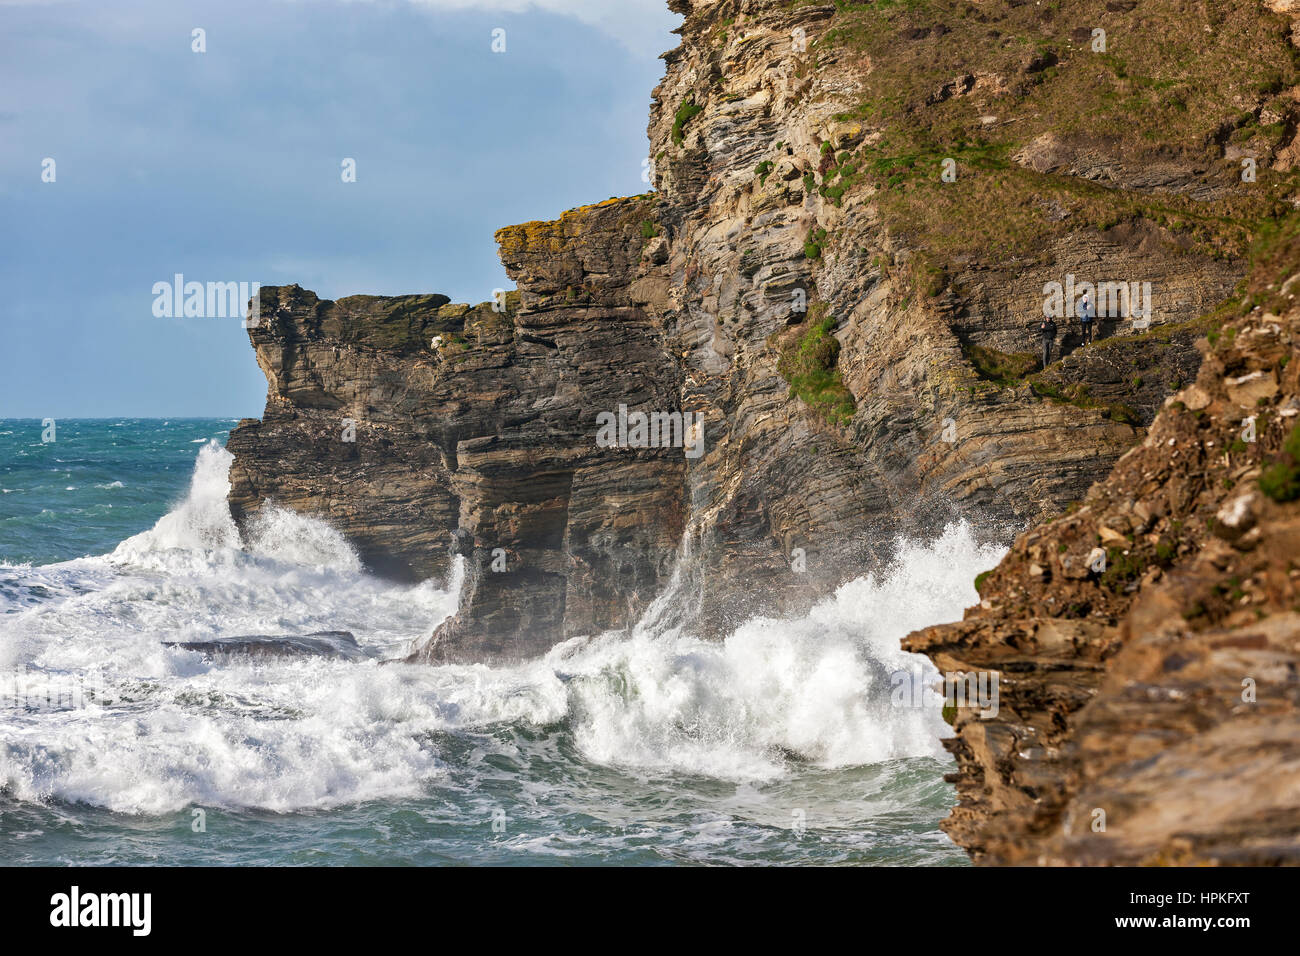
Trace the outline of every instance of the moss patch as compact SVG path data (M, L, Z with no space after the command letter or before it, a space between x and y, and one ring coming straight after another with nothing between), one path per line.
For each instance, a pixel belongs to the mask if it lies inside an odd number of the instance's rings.
M1284 442L1280 459L1264 470L1259 479L1260 490L1274 500L1280 502L1290 502L1300 498L1300 424L1293 428Z
M679 106L675 114L671 135L674 145L680 146L684 140L685 134L685 126L690 120L703 111L703 107L696 105L693 92L687 96Z
M812 227L809 231L804 242L804 253L807 259L817 260L821 257L827 238L827 231L822 228Z
M1037 368L1038 358L1030 352L1005 353L995 349L972 344L964 347L963 352L974 367L980 377L1004 387L1014 387L1022 384L1025 378Z
M833 424L846 425L857 409L852 395L844 384L838 365L840 344L833 334L836 323L833 317L813 314L823 312L825 308L814 308L805 322L778 333L776 343L779 350L778 372L790 385L789 395L800 399L825 419Z

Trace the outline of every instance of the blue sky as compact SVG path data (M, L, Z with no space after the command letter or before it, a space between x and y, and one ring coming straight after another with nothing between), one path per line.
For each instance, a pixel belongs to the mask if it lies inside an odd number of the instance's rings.
M678 18L658 0L0 0L0 417L261 416L266 385L238 319L154 318L152 286L182 272L188 281L298 283L324 297L442 291L455 301L484 302L495 287L508 287L491 234L498 226L556 216L568 207L648 190L641 177L650 92L664 72L658 54L675 46ZM356 159L357 182L341 182L341 162ZM207 53L191 52L194 28L205 29ZM492 30L505 29L506 53L492 53ZM56 160L56 182L40 181L45 157Z

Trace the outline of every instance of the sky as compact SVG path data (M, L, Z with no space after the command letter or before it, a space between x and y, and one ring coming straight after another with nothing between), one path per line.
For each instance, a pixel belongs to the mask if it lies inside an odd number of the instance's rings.
M493 232L501 226L556 216L574 206L649 190L642 177L650 94L664 73L659 54L675 46L679 21L662 0L0 0L0 418L261 416L267 387L239 318L157 318L153 287L181 272L187 281L299 284L323 297L440 292L462 302L485 302L495 288L512 288L497 258ZM345 159L355 160L355 182L343 182ZM194 52L194 29L202 29L207 52ZM504 30L504 52L493 52L495 30Z

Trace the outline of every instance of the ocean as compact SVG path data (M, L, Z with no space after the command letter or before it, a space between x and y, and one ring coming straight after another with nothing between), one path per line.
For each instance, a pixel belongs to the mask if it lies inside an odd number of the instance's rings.
M651 615L631 631L576 638L538 660L514 666L392 664L454 610L460 573L410 586L370 576L346 540L321 520L272 507L241 537L226 506L230 457L223 444L234 419L58 420L54 442L43 442L40 420L0 420L0 864L384 865L801 864L967 865L967 858L937 827L955 800L938 694L913 707L892 703L890 675L909 670L937 680L931 664L899 650L899 638L918 627L955 619L977 599L972 578L998 561L1003 549L979 544L966 524L951 524L930 541L898 541L889 572L856 579L797 619L753 618L721 641L702 640ZM244 635L299 635L319 631L351 631L360 649L349 658L216 656L166 644Z

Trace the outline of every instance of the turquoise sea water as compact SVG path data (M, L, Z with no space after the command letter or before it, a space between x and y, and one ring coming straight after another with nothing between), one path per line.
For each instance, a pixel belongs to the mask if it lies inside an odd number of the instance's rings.
M510 667L389 665L454 609L459 578L402 586L370 576L345 541L322 521L273 508L241 535L225 508L228 419L58 421L55 442L42 443L40 421L0 420L0 864L488 864L855 863L964 865L967 859L936 828L953 801L938 706L900 708L890 700L889 674L926 665L898 650L898 639L914 627L958 616L975 597L970 580L999 557L958 525L929 542L901 542L890 574L854 581L801 619L750 621L720 643L654 625L567 642L544 659ZM165 644L253 634L298 635L321 630L350 630L362 659L214 657Z
M192 474L198 447L212 438L223 443L237 419L116 420L55 420L53 442L41 442L46 430L39 419L0 419L0 562L42 564L109 552L123 539L152 526L185 492Z

